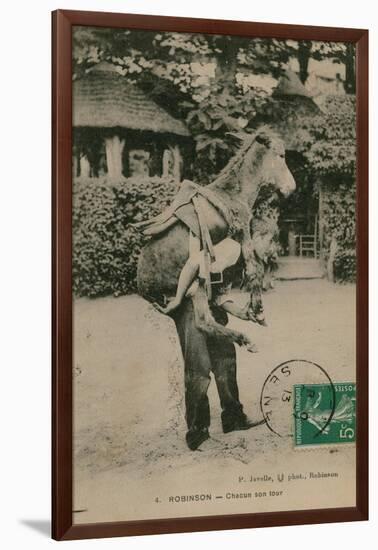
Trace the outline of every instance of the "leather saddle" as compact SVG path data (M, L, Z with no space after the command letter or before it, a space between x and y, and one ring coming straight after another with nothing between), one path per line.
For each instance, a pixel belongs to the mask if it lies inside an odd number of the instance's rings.
M212 295L211 284L212 285L210 264L216 260L213 246L227 235L231 220L229 209L212 190L198 185L188 180L184 180L176 196L169 207L159 215L145 221L132 224L132 226L142 231L144 235L153 236L159 235L180 221L185 224L194 235L199 238L204 255L204 276L207 295L210 301ZM223 277L220 273L220 283Z
M206 225L215 243L221 241L230 225L231 216L228 208L218 196L211 190L206 187L200 186L189 180L184 180L181 185L179 191L169 207L165 209L162 213L148 220L136 223L131 225L141 231L145 235L151 236L158 235L180 221L186 225L193 234L202 240L203 226Z

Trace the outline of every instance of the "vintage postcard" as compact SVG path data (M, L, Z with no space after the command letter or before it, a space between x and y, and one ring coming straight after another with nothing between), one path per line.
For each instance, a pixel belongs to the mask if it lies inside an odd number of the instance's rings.
M351 42L329 42L99 27L73 26L73 142L72 159L73 181L73 525L109 522L356 507L356 172L355 45Z

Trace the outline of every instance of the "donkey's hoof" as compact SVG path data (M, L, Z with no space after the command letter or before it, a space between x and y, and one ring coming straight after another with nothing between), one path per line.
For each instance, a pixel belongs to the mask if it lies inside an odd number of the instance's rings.
M155 309L161 313L166 314L166 307L163 306L156 302L152 302L152 305Z
M249 346L253 346L253 344L249 338L243 334L241 334L237 336L236 342L238 345L243 347L244 346L248 348Z
M265 318L265 315L262 313L256 315L256 321L260 326L264 326L266 327L268 326Z
M248 352L253 353L258 353L259 350L258 349L256 345L252 343L251 343L247 345L246 344L246 348Z

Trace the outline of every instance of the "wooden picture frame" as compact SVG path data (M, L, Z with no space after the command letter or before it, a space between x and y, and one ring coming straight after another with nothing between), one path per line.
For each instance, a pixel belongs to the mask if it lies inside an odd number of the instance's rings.
M52 406L52 537L59 540L198 531L368 520L368 30L335 28L152 16L58 10L52 13L52 233L52 283L52 367L53 383ZM72 388L73 325L72 320L72 181L71 164L72 142L72 28L76 25L87 26L231 35L285 39L353 42L356 46L357 116L357 248L358 266L357 289L357 445L357 486L355 507L247 514L241 514L74 525L72 517L73 480L72 458L73 448L72 409L73 405Z

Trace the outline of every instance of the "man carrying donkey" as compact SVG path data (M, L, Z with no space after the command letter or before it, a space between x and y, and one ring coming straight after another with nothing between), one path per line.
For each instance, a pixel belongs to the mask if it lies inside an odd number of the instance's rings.
M187 430L186 440L190 449L195 450L209 437L210 413L207 392L210 381L210 372L214 373L222 409L222 423L224 432L247 429L256 425L247 418L240 403L236 375L236 357L234 342L255 352L251 339L242 333L227 327L227 312L245 320L265 324L261 296L263 268L250 232L253 206L262 185L272 185L286 196L295 189L295 182L285 162L283 143L275 136L265 129L247 137L237 153L212 183L204 187L185 181L170 207L154 219L135 225L151 238L142 251L138 265L138 292L155 305L160 311L170 314L176 324L185 365L185 394ZM241 282L243 291L248 292L248 303L243 307L238 307L227 290Z

